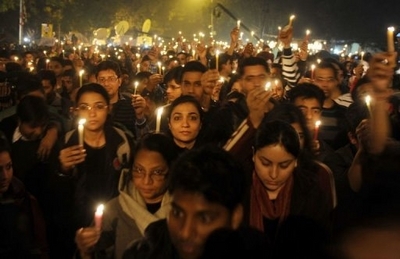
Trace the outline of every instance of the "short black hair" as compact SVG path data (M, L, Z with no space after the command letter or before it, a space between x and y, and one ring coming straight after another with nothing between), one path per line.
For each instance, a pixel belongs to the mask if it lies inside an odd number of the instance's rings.
M207 71L207 67L205 66L201 63L197 61L188 61L183 68L180 80L178 81L182 81L182 79L185 73L188 72L197 72L204 73Z
M241 76L243 76L245 67L250 66L255 66L259 65L264 67L265 68L265 72L269 74L270 72L269 66L265 59L264 59L257 57L247 57L249 58L245 58L239 62L238 73Z
M46 80L50 81L51 86L54 88L56 86L57 80L56 76L54 71L50 70L42 70L38 72L39 79L42 81L42 80Z
M79 88L79 89L76 95L76 103L77 105L79 101L83 94L86 93L90 92L100 94L105 100L107 105L111 104L110 103L110 98L107 91L106 91L104 87L99 84L95 83L88 83L90 84L86 84Z
M291 89L287 94L289 99L291 103L294 103L297 98L307 99L311 99L315 98L318 102L322 109L325 98L324 92L317 86L311 83L301 83Z
M21 123L26 123L31 126L35 127L47 125L48 121L49 121L50 117L47 105L44 99L36 96L28 95L21 99L17 106L16 114Z
M187 192L202 194L207 201L220 204L228 209L232 212L238 205L242 204L245 195L246 185L245 174L240 164L226 151L221 148L211 144L207 144L197 149L193 149L186 152L181 155L173 166L171 172L168 185L168 191L173 195L175 191L180 190Z
M118 78L121 76L121 71L120 67L118 63L110 60L106 60L101 62L97 65L96 74L96 78L97 78L100 71L111 70L113 70L116 74Z
M183 69L184 68L180 66L176 66L178 67L173 68L167 72L164 76L164 81L163 79L164 84L168 84L170 81L175 80L176 82L176 83L180 84L181 81L180 81Z

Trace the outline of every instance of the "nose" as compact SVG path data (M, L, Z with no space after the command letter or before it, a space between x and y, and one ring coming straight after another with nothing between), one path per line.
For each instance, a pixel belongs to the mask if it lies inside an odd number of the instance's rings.
M185 127L189 127L188 119L189 120L188 118L184 118L182 121L182 126Z
M277 166L273 166L270 172L270 174L269 174L271 179L274 180L278 177L278 170Z
M180 235L180 239L183 240L188 240L193 235L194 231L193 224L194 226L192 219L188 218L185 218L184 222L182 223L181 228L179 233Z
M143 179L143 183L146 185L150 185L148 184L152 183L152 179L150 175L148 174L146 174Z

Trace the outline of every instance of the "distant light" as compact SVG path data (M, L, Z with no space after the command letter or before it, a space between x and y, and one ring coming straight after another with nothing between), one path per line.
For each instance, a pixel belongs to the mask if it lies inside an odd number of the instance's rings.
M24 36L23 41L28 43L29 41L30 43L30 39L26 37L25 38Z

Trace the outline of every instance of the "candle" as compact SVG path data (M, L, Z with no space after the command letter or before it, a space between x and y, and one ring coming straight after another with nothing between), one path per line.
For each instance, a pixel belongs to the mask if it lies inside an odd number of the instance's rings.
M136 81L134 83L134 95L138 94L137 93L137 88L139 83Z
M237 23L237 29L240 29L241 21L242 20L238 20Z
M50 60L48 59L46 59L46 70L50 69L49 68L49 64Z
M163 111L163 107L159 107L157 110L156 125L156 133L159 133L160 132L161 122L161 118Z
M313 64L311 66L311 79L314 80L314 71L316 66Z
M394 27L388 27L387 30L387 51L389 52L393 52L395 51L394 42L394 38L393 33L394 35L394 29L395 31Z
M318 138L318 134L319 128L321 124L321 121L319 120L315 122L314 135L314 140L317 140Z
M305 41L308 41L309 40L310 30L306 30L306 34Z
M79 120L78 125L78 129L79 145L82 146L83 146L84 140L84 124L86 123L86 119L83 118Z
M219 56L219 50L216 50L216 70L218 71Z
M363 57L365 53L364 52L363 50L361 53L361 60L363 60Z
M165 67L163 65L161 69L162 73L161 74L163 75L165 71Z
M267 82L265 86L265 91L267 91L271 90L271 82Z
M292 25L293 21L295 17L295 15L291 15L289 19L289 24L288 24L290 28Z
M83 78L84 71L82 68L79 72L79 81L80 79L79 83L80 87L82 87L83 81L82 76Z
M370 95L366 95L365 97L365 101L368 111L371 117L372 114L371 111L371 107L370 105L371 101L371 97Z
M161 70L161 62L157 62L158 68L158 73L161 74L162 73Z
M104 206L105 205L101 204L97 207L94 217L95 227L99 229L101 229L103 213L104 210Z

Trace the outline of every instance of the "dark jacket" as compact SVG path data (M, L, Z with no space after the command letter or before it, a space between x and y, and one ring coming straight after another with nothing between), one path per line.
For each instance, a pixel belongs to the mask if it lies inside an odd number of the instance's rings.
M0 199L0 258L33 259L48 258L48 247L46 239L46 232L44 220L38 204L35 198L27 192L22 182L14 177L12 180L8 190L3 195Z

